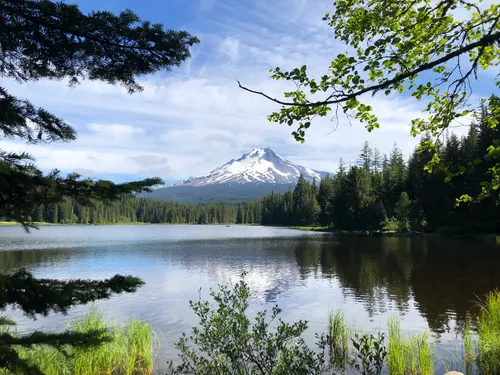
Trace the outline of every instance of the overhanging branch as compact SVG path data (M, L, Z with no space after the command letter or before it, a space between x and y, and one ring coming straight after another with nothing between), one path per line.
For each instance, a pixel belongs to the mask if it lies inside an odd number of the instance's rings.
M385 89L394 84L416 75L420 73L431 69L463 54L480 47L482 48L500 41L500 32L496 32L485 36L475 42L462 47L451 53L431 62L422 65L411 71L396 75L395 77L379 84L371 86L353 93L331 100L331 95L326 100L313 102L301 103L287 102L271 97L263 92L251 89L244 86L237 80L240 89L265 97L267 99L284 106L315 107L325 105L342 103L355 98L369 92L381 90Z

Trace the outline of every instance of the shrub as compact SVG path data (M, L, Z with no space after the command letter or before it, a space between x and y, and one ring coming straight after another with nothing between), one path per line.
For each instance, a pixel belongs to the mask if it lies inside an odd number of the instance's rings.
M324 335L318 338L319 351L314 351L306 345L302 336L307 327L306 320L290 324L286 323L279 318L281 311L278 306L273 307L272 312L268 318L266 311L258 312L253 320L248 317L247 312L250 293L249 287L243 279L231 287L219 285L218 290L211 290L210 294L216 305L200 299L196 302L191 301L190 306L199 319L199 325L193 328L191 335L184 334L175 346L180 351L179 356L180 364L170 363L170 374L237 374L241 375L252 374L321 374L326 368L325 354L327 341Z

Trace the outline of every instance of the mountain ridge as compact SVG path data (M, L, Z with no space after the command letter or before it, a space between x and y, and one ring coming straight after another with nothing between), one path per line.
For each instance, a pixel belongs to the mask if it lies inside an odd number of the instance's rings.
M292 184L296 183L300 175L310 181L314 179L319 180L325 176L326 172L314 170L294 163L284 158L268 147L263 146L254 148L250 152L243 154L239 159L233 159L204 175L198 176L192 176L183 180L163 187L196 186L203 186L213 184L230 184L263 183Z
M179 201L179 202L200 204L205 203L239 203L259 199L263 196L272 192L282 193L294 187L301 174L309 181L317 180L318 181L326 176L327 172L319 171L298 165L284 158L266 146L255 148L237 159L233 159L206 174L198 176L192 176L184 180L156 188L152 192L140 194L140 196L161 200Z

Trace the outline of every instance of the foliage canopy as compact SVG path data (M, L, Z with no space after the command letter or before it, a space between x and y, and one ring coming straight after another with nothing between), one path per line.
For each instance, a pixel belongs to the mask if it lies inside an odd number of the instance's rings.
M322 18L332 28L334 38L346 44L349 52L337 54L323 76L317 77L309 76L306 65L289 71L282 70L278 67L271 70L273 79L294 81L296 89L284 93L285 100L274 99L265 93L239 85L242 89L265 97L281 105L281 111L270 114L269 121L298 126L292 133L296 140L304 143L306 131L315 117L329 116L333 112L337 120L339 111L364 123L369 132L379 127L379 121L372 106L368 105L367 95L402 93L406 91L417 100L425 103L426 117L413 119L411 123L411 135L429 133L432 137L422 148L428 150L435 150L433 159L426 165L428 170L446 166L442 164L437 148L439 136L453 124L466 116L476 116L482 111L471 99L474 81L479 81L478 70L488 70L493 72L493 85L500 86L500 76L495 68L500 65L500 5L494 2L489 5L482 1L448 0L433 1L397 0L340 0L335 2L333 11ZM484 158L477 160L494 159L498 162L489 168L489 175L482 183L482 192L478 196L482 198L500 188L500 141L496 140L490 146ZM484 99L493 113L500 114L500 103L497 98ZM489 125L492 129L498 126L498 116L494 115ZM471 199L465 194L461 200Z

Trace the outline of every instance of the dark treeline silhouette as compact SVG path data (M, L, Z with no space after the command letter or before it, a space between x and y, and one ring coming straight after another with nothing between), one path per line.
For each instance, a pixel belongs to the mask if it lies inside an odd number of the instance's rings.
M455 204L462 195L478 196L481 191L481 182L487 180L487 171L496 161L487 158L489 144L500 138L500 129L490 127L486 120L489 114L485 111L479 122L471 125L467 136L460 138L454 134L445 137L440 147L441 168L431 173L424 168L433 156L433 152L421 151L423 147L417 147L406 163L400 149L395 145L389 156L382 155L366 141L361 151L358 165L346 167L342 161L335 176L328 176L318 184L299 179L295 189L282 194L271 194L262 199L262 225L298 225L305 226L319 224L341 230L372 230L381 229L401 231L409 230L477 232L500 232L500 210L497 204L498 197L489 196L479 202ZM423 135L420 146L425 145L431 138Z
M43 222L63 224L107 224L140 222L147 223L194 224L224 224L229 223L248 224L261 223L260 202L250 202L239 205L223 204L212 204L198 205L154 200L143 198L128 197L108 204L99 201L93 202L93 206L84 206L72 199L66 199L59 204L39 205L32 215L31 220L35 222Z

